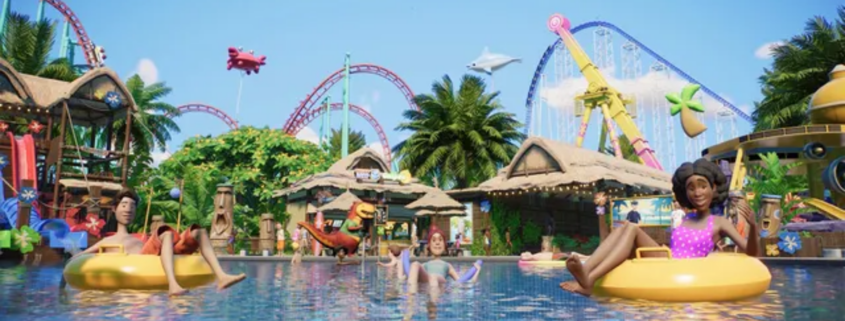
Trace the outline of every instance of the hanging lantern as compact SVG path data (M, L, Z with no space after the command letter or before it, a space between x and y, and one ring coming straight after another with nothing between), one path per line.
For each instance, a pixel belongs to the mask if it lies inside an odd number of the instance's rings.
M181 192L179 188L177 187L175 187L170 190L169 194L173 199L177 199L181 196Z

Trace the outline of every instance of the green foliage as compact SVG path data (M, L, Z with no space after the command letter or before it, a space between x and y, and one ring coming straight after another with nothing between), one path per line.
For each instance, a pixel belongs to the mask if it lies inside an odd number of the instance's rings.
M525 244L530 246L540 244L542 241L542 231L541 227L537 224L531 221L524 223L522 230L522 239Z
M150 186L154 192L150 208L152 215L163 215L166 222L176 223L179 211L179 200L171 198L169 194L171 189L180 186L176 179L184 179L182 194L183 203L181 207L182 213L181 220L181 226L188 226L192 224L197 224L205 228L210 228L214 207L214 198L216 194L216 186L222 182L219 169L205 166L186 165L178 175L168 175L159 170L154 170L153 175L160 174L154 177L146 188L142 188L139 192L141 199L138 207L140 215L136 215L132 228L139 230L144 224L147 199Z
M833 24L820 16L808 20L802 34L797 35L786 41L784 45L773 48L773 63L771 69L765 69L759 80L762 85L763 100L755 103L755 109L752 115L755 123L754 131L758 131L809 124L807 112L808 103L813 94L830 79L828 74L836 65L845 63L845 5L837 8L838 18Z
M580 246L579 242L575 239L569 236L562 234L556 234L552 240L552 244L556 247L563 251L570 251L574 250Z
M280 131L267 128L259 129L247 126L215 137L193 137L184 142L183 147L160 165L158 169L139 173L138 181L151 183L156 192L153 205L157 209L152 213L163 213L170 223L175 221L174 210L179 208L168 196L169 190L174 187L176 179L185 179L183 203L183 225L189 220L206 225L213 210L213 200L217 184L226 181L234 186L236 203L234 217L234 225L242 236L257 234L261 213L272 213L277 221L282 222L288 217L284 204L280 199L272 197L275 190L287 187L292 183L313 174L327 170L331 163L327 154L311 143L299 140ZM157 176L163 179L150 179Z
M624 135L619 135L617 139L620 146L622 153L623 159L636 163L639 163L640 159L635 150L628 137ZM615 150L610 141L607 145L601 149L601 153L602 152L609 155L615 155Z
M332 129L328 148L331 158L338 161L341 157L342 147L342 139L341 130ZM350 130L349 134L348 151L350 154L366 146L366 136L360 131L354 131Z
M599 236L591 236L587 241L587 242L580 244L581 250L582 250L584 254L592 253L600 244L601 240Z
M795 168L803 165L800 161L782 165L776 153L760 154L764 166L756 165L749 171L747 177L748 183L745 188L755 193L754 198L750 200L749 204L756 214L759 210L763 194L774 195L784 197L790 193L795 193L803 191L807 189L808 185L807 177L803 175L788 175L789 171ZM796 210L792 208L798 203L797 199L789 202L785 201L781 202L782 220L784 224L790 221L796 215L805 210Z
M486 86L481 78L473 75L463 75L459 89L454 87L451 78L447 76L432 85L432 94L417 95L414 100L421 110L406 110L403 115L407 121L397 126L397 130L412 131L412 135L392 148L403 169L409 169L415 177L430 183L436 180L441 187L465 188L474 186L495 175L498 169L508 163L515 154L525 135L519 130L522 126L511 113L503 112L504 108L495 100L499 93L485 93Z
M30 21L28 16L17 13L12 13L7 17L5 34L0 37L0 56L12 65L17 72L51 79L55 79L69 82L75 80L78 76L70 62L65 57L49 61L49 56L53 48L56 23L46 19L36 22Z

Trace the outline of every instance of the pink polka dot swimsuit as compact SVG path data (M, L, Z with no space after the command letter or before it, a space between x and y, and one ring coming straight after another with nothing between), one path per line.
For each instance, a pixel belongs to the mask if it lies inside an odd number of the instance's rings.
M672 231L671 240L671 249L673 258L683 259L692 258L701 258L705 257L711 252L714 247L712 232L714 216L709 215L706 229L694 229L683 226L679 226Z

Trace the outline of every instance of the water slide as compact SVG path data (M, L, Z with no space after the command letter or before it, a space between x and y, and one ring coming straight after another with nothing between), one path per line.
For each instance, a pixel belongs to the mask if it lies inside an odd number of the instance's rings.
M845 220L845 210L842 209L834 205L818 199L808 197L801 200L806 205L810 206L818 210L827 216L833 219L840 220Z
M15 190L19 190L22 186L20 181L27 179L33 181L33 186L37 186L37 178L35 148L34 140L31 134L24 135L22 138L16 138L13 133L7 131L7 135L11 143L11 157L10 159L12 167L13 179L12 183Z

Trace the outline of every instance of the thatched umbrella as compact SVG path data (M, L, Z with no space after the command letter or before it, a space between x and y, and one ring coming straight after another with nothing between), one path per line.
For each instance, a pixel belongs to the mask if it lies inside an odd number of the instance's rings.
M324 212L336 211L340 211L344 212L349 211L352 206L355 202L361 202L361 200L355 195L349 191L345 192L326 204L319 207L319 211Z
M438 214L447 210L457 210L464 212L466 206L453 199L448 195L439 190L427 193L419 199L405 206L407 208L413 210L430 210L435 212Z

